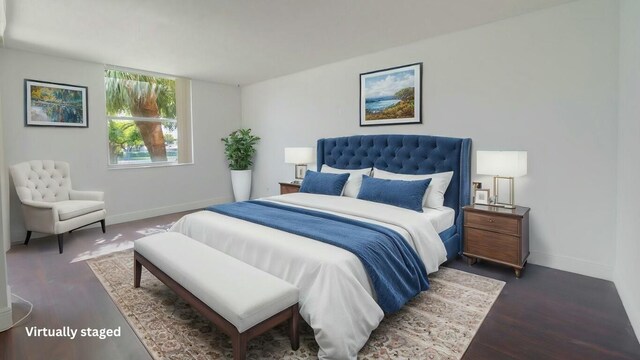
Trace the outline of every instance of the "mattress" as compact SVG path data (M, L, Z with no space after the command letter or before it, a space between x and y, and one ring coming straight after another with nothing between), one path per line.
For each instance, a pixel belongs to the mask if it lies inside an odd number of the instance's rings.
M431 222L431 223L437 232L440 233L446 230L454 225L455 217L455 210L451 208L447 207L443 207L439 209L427 208L423 208L423 214L426 219Z

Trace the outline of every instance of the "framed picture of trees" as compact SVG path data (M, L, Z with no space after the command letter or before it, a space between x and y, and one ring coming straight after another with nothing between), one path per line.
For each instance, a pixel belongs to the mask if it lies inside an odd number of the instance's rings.
M80 127L88 128L88 108L87 95L88 91L87 87L25 79L25 126L32 126Z
M413 124L422 122L421 111L422 69L422 63L407 65L360 74L360 126L394 125L401 124Z

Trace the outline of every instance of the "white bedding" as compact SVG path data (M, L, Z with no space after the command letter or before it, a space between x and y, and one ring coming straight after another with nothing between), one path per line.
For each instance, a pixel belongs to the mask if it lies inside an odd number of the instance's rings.
M180 232L293 284L300 288L300 313L307 323L312 327L320 349L318 355L322 359L356 359L358 352L383 318L383 312L376 302L367 274L359 259L349 251L311 239L208 211L202 211L184 216L169 230ZM421 257L429 273L436 271L439 265L446 260L446 251L437 231L422 213L387 205L352 198L299 193L266 198L262 200L274 201L288 205L311 208L382 225L400 233Z
M447 207L442 207L438 209L430 208L423 208L423 214L426 219L431 222L437 232L440 233L445 230L453 226L455 218L455 210L451 208Z

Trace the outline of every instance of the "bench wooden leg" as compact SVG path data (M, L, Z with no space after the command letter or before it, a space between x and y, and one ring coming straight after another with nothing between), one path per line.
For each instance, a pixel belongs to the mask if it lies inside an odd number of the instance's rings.
M247 347L248 343L247 334L246 332L235 335L232 335L233 356L234 360L246 360Z
M299 346L299 308L298 304L293 305L291 308L292 313L291 316L289 329L290 333L289 334L292 350L298 350Z
M136 259L134 261L134 288L138 288L140 287L141 277L142 264Z

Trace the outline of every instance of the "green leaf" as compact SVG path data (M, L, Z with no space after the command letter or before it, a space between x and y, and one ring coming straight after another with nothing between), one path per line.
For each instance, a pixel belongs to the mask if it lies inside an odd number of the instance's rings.
M253 164L252 159L256 152L255 147L260 138L251 134L251 129L239 129L229 134L229 136L220 140L224 143L225 149L225 155L229 163L229 168L233 170L248 170Z

